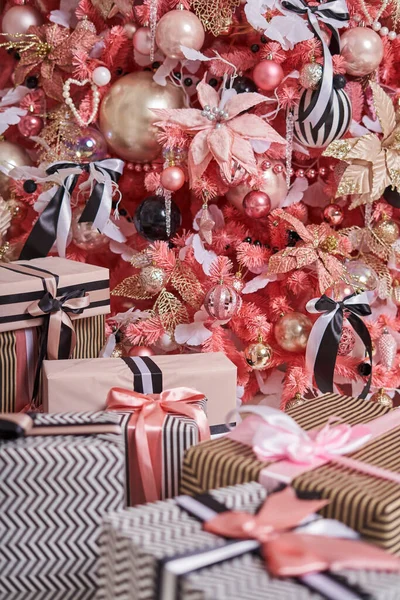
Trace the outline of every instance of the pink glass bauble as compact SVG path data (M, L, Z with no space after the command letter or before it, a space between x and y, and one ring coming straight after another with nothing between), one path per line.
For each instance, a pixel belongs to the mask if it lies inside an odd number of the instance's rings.
M144 346L133 346L128 352L128 356L151 356L155 355L155 353L151 348Z
M18 129L22 136L28 138L32 136L36 136L42 131L44 124L43 119L39 116L28 113L28 114L22 117L17 125Z
M154 124L159 118L152 112L153 108L169 109L182 108L184 104L184 96L181 89L168 82L166 86L161 86L154 82L152 72L143 71L132 73L121 78L111 85L101 104L100 111L100 128L110 148L121 158L135 162L150 162L159 155L161 148L157 138L159 131Z
M284 76L284 72L281 65L272 60L263 60L257 64L253 71L253 79L258 88L264 91L273 91L280 84Z
M101 132L94 127L88 127L83 129L80 135L75 142L67 145L72 151L77 162L90 162L102 160L107 156L107 144Z
M338 356L347 356L351 353L355 346L356 342L356 338L352 328L348 326L344 326L342 330L341 338L339 343L338 352Z
M342 223L344 217L343 212L340 206L334 203L325 207L323 211L323 217L326 222L332 226L336 226Z
M271 207L271 201L269 197L265 192L255 190L250 192L244 197L243 204L243 208L246 215L251 218L259 219L264 218L269 214Z
M370 28L366 27L357 27L355 28L346 30L341 36L340 40L341 48L341 55L345 60L346 73L350 75L360 77L365 76L371 73L378 67L382 60L384 51L382 40L378 34Z
M184 59L185 57L181 49L181 45L195 50L200 50L203 45L205 37L205 33L201 22L195 14L187 10L173 10L164 14L157 24L156 33L156 43L160 50L169 58Z
M8 40L18 40L13 34L26 34L30 26L40 26L43 22L43 18L40 12L34 7L26 5L17 5L8 9L4 15L2 21L2 31Z
M151 37L150 28L146 27L142 27L137 29L133 36L133 45L136 51L141 54L146 56L150 55L151 49Z
M324 293L330 298L337 301L342 301L346 297L355 293L355 288L351 285L348 284L343 281L339 281L341 282L336 283L332 286L326 289Z
M123 26L126 36L129 38L127 39L132 39L134 35L138 28L137 28L136 24L132 23L127 23Z
M240 296L232 287L222 283L223 284L218 284L211 288L207 293L204 300L204 306L208 314L212 317L221 320L226 320L232 318L240 309L242 301Z
M345 265L348 275L349 273L350 283L354 288L364 290L371 291L376 289L378 285L378 277L375 271L368 265L359 260L347 261Z
M311 320L305 315L301 313L294 312L283 316L276 324L274 330L275 339L282 349L289 352L299 353L305 351L308 339L312 326Z
M287 189L284 171L280 172L274 172L274 166L281 163L271 160L271 166L262 172L262 175L264 182L261 187L260 190L264 192L269 196L271 204L271 210L277 208L287 195ZM244 198L251 190L251 187L246 184L241 184L237 186L229 189L226 195L228 202L241 212L244 212L243 204Z
M161 173L160 178L160 182L163 187L167 190L173 192L178 190L184 185L185 179L185 175L183 171L180 167L175 166L171 166L164 169Z
M72 237L73 243L79 248L90 252L94 252L103 249L108 245L109 239L108 237L100 233L97 229L93 228L93 224L90 222L79 223L79 220L84 209L82 206L73 212L71 227Z

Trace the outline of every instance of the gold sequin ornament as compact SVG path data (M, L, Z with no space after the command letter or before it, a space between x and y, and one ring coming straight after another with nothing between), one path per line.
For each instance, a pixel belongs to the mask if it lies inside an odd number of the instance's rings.
M373 232L379 237L381 241L387 244L392 244L398 239L400 231L398 226L396 222L391 219L385 218L382 221L373 227Z
M302 87L309 89L316 90L322 78L322 67L319 63L311 62L312 63L307 63L301 68L299 76L299 82Z
M371 401L386 407L391 408L393 407L393 402L389 395L385 392L384 388L380 388L379 390L372 395L370 399Z
M120 358L125 355L125 349L123 344L121 343L117 343L114 348L111 354L111 358Z
M194 0L192 4L193 9L206 31L210 31L216 37L224 33L232 22L232 16L236 9L240 5L240 0Z
M166 279L166 274L164 270L160 268L152 265L142 268L139 274L138 280L139 284L146 293L153 295L159 293L164 286Z
M268 345L263 343L260 337L257 343L252 343L244 349L244 355L247 363L252 369L257 370L261 370L267 368L271 359L272 355L272 348Z
M286 403L285 407L285 411L298 407L304 404L305 403L305 399L303 398L299 392L297 392L293 398L292 398Z

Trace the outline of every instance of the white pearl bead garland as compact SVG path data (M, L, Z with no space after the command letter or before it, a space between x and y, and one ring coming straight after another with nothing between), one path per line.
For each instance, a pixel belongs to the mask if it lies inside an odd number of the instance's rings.
M73 79L67 79L63 86L63 96L68 107L78 123L82 127L86 127L95 120L98 110L100 102L100 94L97 85L88 79L81 81ZM87 120L84 120L81 116L72 99L70 93L70 88L72 84L82 87L87 84L91 84L92 94L92 111Z
M386 37L386 35L391 42L398 37L396 31L389 31L388 27L382 26L379 20L381 16L385 11L388 5L390 0L382 0L381 6L375 16L375 19L373 20L370 14L367 6L364 0L360 0L361 9L364 14L368 24L373 30L381 35L381 37ZM364 19L359 15L354 15L353 20L358 23Z
M100 87L106 85L110 82L111 78L111 73L109 69L105 67L101 66L100 66L96 68L95 68L92 74L92 79L95 84Z

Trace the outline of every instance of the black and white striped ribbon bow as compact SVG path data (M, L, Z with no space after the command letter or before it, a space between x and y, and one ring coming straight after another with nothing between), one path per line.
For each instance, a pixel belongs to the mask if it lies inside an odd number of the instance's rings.
M332 0L312 6L307 4L304 0L282 0L282 8L299 15L306 15L311 29L322 44L323 52L323 69L321 82L318 88L305 112L305 117L303 122L309 122L314 127L320 127L326 118L330 111L331 99L333 91L333 73L332 54L336 54L340 52L340 41L338 29L348 25L349 17L345 0ZM320 28L319 21L323 22L329 29L332 35L330 46L327 45Z

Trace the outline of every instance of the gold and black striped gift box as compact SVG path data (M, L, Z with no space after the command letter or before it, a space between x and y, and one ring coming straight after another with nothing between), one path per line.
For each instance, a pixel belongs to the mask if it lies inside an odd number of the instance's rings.
M0 412L20 412L31 400L38 353L38 340L42 330L40 326L31 328L0 332ZM72 358L97 358L105 342L105 315L96 315L90 317L74 320L74 327L76 335L76 344ZM40 397L37 402L40 404Z
M330 464L305 473L293 480L292 484L298 491L315 493L330 500L330 504L320 512L326 517L337 519L359 532L366 540L379 545L392 553L400 555L400 486L393 482L375 478L338 465ZM205 442L189 449L185 456L181 484L181 493L193 495L215 488L258 480L261 471L267 464L257 460L251 448L222 436L219 440ZM387 413L390 409L371 402L328 393L287 412L306 430L324 426L331 415L341 417L344 422L352 425L366 423ZM400 437L399 427L373 441L348 456L364 462L400 473L400 454L398 448Z

